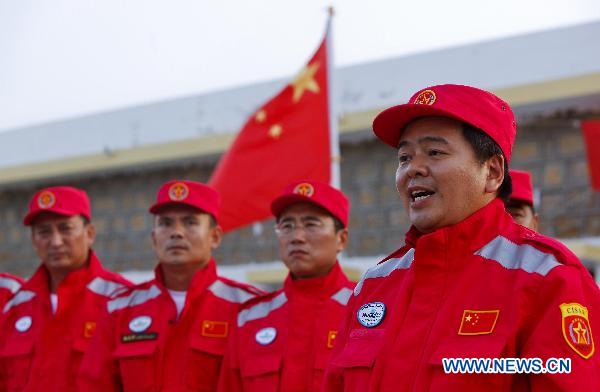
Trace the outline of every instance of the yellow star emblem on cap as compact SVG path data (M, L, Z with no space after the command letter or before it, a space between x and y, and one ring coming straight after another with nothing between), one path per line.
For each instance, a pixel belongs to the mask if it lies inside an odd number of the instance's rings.
M303 68L292 82L293 92L293 102L296 103L301 99L305 91L307 90L314 93L319 93L320 91L319 85L317 83L314 78L314 76L319 67L320 66L318 62L310 64Z

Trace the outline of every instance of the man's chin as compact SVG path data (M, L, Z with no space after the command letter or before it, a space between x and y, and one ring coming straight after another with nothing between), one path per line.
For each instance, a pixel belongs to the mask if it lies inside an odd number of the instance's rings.
M411 225L412 225L418 230L422 233L428 233L436 230L437 226L435 220L428 216L424 216L420 214L410 216Z

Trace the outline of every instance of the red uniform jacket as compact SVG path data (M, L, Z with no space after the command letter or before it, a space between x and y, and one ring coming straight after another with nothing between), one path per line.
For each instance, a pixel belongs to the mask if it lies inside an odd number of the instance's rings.
M592 278L574 255L560 243L514 223L500 200L496 200L459 223L421 236L413 229L407 234L406 245L366 272L354 291L345 321L328 368L324 387L325 391L545 391L563 390L600 391L600 362L598 353L592 353L599 343L600 329L600 292ZM535 358L545 360L551 357L572 359L572 373L566 374L444 374L442 358ZM584 317L581 311L585 306L588 312Z
M6 273L0 272L0 313L4 305L20 288L24 281L22 278Z
M109 314L99 327L97 336L93 343L93 351L85 358L78 382L81 391L96 391L100 392L119 391L211 391L216 389L220 368L231 326L240 304L264 292L250 286L217 276L215 263L211 260L207 267L196 273L188 290L184 307L178 319L175 304L164 286L160 266L155 269L156 279L137 286L106 304Z
M283 289L248 302L238 314L237 328L230 344L221 376L219 390L228 392L241 391L269 392L274 391L319 391L325 367L354 284L348 280L337 263L331 272L324 277L299 280L292 280L290 276L286 279Z
M0 391L75 391L74 381L84 353L95 330L98 315L103 312L108 297L131 284L119 275L105 270L93 252L91 252L88 266L70 273L57 288L58 302L56 313L52 314L50 299L48 271L42 264L34 274L4 306L0 326Z

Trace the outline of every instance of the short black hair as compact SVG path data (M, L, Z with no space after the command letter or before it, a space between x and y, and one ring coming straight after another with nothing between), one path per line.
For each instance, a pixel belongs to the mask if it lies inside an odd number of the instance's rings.
M486 133L470 124L462 122L462 134L472 147L475 153L477 160L482 164L494 156L499 155L504 157L504 179L497 193L497 196L506 203L508 200L512 192L512 181L509 174L508 163L505 155L497 143Z
M345 225L341 222L341 220L336 217L332 215L332 217L334 221L334 228L336 233L340 231L341 230L345 229Z

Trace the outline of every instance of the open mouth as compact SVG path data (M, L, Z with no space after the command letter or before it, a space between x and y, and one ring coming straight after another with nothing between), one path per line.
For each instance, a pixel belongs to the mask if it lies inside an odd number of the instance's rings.
M428 190L424 190L420 189L421 190L415 190L411 192L410 193L411 200L414 202L418 202L419 201L424 200L436 193Z

